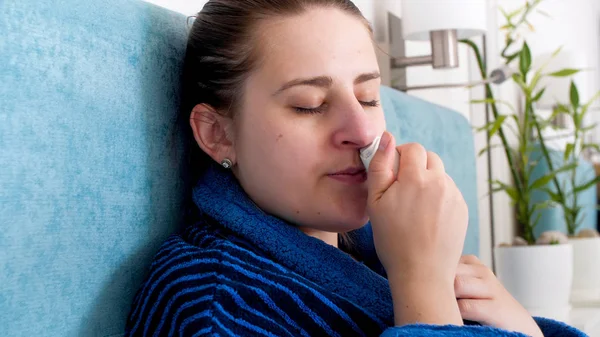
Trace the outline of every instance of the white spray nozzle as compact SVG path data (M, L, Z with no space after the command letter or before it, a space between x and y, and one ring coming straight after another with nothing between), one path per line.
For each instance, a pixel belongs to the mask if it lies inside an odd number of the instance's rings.
M373 142L369 145L359 150L359 154L362 161L364 165L366 170L368 171L370 163L372 159L376 153L379 147L380 139L381 141L381 136L375 138ZM395 157L393 171L394 169L394 174L398 174L399 160L399 154L396 150Z
M379 146L380 141L382 137L376 137L372 143L366 147L362 148L359 150L361 161L362 161L364 165L366 170L368 171L369 165Z

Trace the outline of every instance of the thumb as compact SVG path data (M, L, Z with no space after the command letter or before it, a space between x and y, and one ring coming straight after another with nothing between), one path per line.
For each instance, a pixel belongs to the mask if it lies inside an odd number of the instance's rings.
M379 200L383 194L393 183L396 179L393 170L395 155L394 151L396 151L394 137L389 132L385 131L381 138L378 148L371 161L367 169L368 175L367 183L368 191L368 195L371 202Z

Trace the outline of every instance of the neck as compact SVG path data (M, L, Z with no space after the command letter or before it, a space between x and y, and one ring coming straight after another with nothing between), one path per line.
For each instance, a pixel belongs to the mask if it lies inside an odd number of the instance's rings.
M300 227L301 231L305 233L307 235L318 239L324 242L337 248L338 248L338 233L329 232L317 230L309 228L306 228Z

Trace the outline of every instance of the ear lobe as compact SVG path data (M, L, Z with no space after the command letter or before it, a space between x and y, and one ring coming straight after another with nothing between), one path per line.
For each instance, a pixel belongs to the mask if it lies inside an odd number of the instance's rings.
M220 114L213 108L205 104L199 104L194 107L190 116L190 124L196 141L199 147L213 159L218 163L221 163L223 159L227 158L235 163L235 155L232 141L233 137L231 133L232 129L232 120Z

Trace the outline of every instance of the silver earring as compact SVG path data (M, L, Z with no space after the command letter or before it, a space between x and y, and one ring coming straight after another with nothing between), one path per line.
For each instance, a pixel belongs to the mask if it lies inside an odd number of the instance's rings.
M233 165L232 161L230 159L226 158L222 160L221 165L226 169L230 169Z

